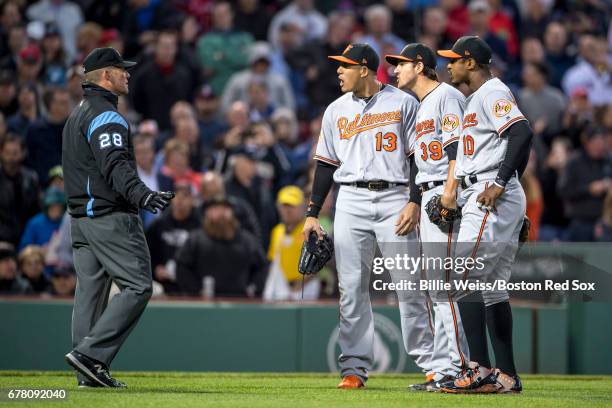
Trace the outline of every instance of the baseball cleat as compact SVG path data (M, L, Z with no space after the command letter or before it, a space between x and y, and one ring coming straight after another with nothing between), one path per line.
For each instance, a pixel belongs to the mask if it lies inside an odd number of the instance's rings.
M80 380L82 381L78 381L78 388L82 389L89 388L94 388L103 387L97 383L87 380Z
M462 370L453 380L443 384L441 384L440 391L446 393L497 393L497 377L493 370L480 366L474 362L470 362L469 368Z
M93 383L101 387L120 388L127 388L126 384L123 383L112 378L106 365L83 354L75 350L65 355L65 359L69 365L86 377Z
M455 377L455 376L448 375L444 375L441 379L437 381L433 381L426 387L426 391L431 392L440 392L441 390L442 384L445 384L450 381L454 381Z
M337 386L337 388L342 389L356 389L360 388L365 387L365 385L361 378L355 375L346 375L342 380Z
M504 373L499 369L495 369L494 373L496 380L496 393L504 394L507 393L520 393L522 390L522 386L519 375L511 376Z
M430 373L432 374L427 374L425 377L425 382L421 383L410 384L408 387L409 390L416 391L427 391L427 387L434 383L434 379L436 375L436 373Z

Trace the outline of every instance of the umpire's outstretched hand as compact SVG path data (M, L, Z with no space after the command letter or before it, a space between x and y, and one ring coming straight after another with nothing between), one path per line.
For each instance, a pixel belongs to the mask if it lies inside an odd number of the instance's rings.
M144 199L140 207L154 214L157 214L158 210L163 211L169 206L170 202L175 196L175 192L150 192Z

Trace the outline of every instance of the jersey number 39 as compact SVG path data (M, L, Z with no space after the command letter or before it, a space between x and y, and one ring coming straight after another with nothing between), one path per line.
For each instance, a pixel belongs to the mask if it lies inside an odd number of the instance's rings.
M112 135L111 135L107 133L102 133L99 137L100 149L104 149L109 147L112 145L111 144L117 147L121 147L122 145L122 139L121 134L117 133L112 133Z

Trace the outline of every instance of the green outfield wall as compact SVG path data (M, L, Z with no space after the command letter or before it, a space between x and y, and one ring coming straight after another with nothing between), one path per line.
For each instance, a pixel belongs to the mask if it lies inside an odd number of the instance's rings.
M181 302L152 302L113 364L115 370L225 371L325 372L334 370L338 347L335 340L338 317L337 305L290 305ZM552 307L514 307L514 335L517 364L521 372L558 373L612 373L612 356L608 349L612 343L611 304L583 303ZM0 370L66 370L63 355L71 349L70 328L72 304L65 301L0 300ZM416 366L403 354L398 310L392 306L375 307L376 336L374 369L389 372L416 372Z

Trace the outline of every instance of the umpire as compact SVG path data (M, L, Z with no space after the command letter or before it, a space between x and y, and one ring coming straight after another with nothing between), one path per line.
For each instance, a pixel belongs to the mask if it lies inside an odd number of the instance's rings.
M128 80L131 75L125 70L136 63L124 60L114 48L96 48L83 61L85 73L84 99L71 114L64 128L62 157L69 211L72 217L71 226L72 243L77 280L72 321L72 334L73 350L65 356L67 362L76 370L79 387L107 387L122 388L127 386L111 377L109 367L124 341L137 323L152 293L152 279L150 256L138 212L139 207L154 213L167 207L174 194L169 192L155 192L146 187L137 174L129 125L117 110L118 96L128 94ZM111 281L116 283L121 291L107 304Z

